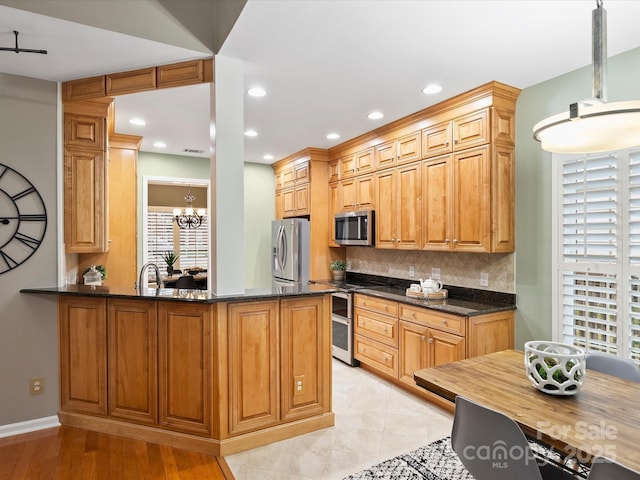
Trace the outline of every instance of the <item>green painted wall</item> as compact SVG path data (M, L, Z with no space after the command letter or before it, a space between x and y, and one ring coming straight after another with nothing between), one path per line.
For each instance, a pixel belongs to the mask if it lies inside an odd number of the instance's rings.
M532 139L532 129L535 123L548 116L568 110L569 104L591 96L591 67L589 66L524 89L517 102L516 128L516 289L517 299L516 326L516 348L523 348L524 342L534 339L551 339L552 333L552 220L551 216L552 200L552 161L551 154L542 150L540 144ZM640 100L640 48L609 58L607 82L609 101Z

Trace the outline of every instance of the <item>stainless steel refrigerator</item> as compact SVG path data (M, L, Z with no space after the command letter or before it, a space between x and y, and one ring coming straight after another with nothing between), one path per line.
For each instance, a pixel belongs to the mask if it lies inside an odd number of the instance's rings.
M281 285L307 284L309 280L310 258L310 231L309 220L300 218L291 218L293 219L275 220L272 224L272 274L275 285Z

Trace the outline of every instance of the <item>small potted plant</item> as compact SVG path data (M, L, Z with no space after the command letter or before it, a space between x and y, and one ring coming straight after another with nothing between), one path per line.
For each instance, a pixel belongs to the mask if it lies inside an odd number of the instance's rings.
M172 251L167 251L162 254L162 258L165 262L167 265L167 273L170 277L173 273L174 267L174 265L177 261L179 257L179 255Z
M83 272L83 277L85 284L101 285L103 281L107 279L107 272L106 268L102 265L90 265L85 268ZM87 276L91 272L92 274L94 270L100 274L100 278L91 278L91 275ZM86 282L89 281L89 283Z
M333 279L336 281L344 281L347 265L345 261L340 259L332 260L330 264L330 269L332 273Z

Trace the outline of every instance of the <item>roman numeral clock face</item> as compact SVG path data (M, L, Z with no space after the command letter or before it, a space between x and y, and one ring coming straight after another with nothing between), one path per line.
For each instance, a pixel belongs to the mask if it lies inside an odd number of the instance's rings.
M40 245L45 235L47 223L46 209L41 196L32 184L22 175L8 166L0 164L0 275L16 268L32 256Z

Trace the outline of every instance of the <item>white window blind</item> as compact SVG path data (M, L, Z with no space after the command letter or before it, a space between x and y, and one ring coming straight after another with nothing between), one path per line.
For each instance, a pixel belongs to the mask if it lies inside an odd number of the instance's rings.
M562 159L557 179L560 183L557 205L559 227L558 244L558 284L561 290L554 318L558 323L559 341L590 349L632 358L640 363L640 150L630 151L586 155Z
M178 261L173 268L185 270L193 267L208 268L208 219L204 218L202 225L194 229L180 229L176 224L173 218L172 209L168 208L149 206L147 217L147 255L148 261L155 263L163 270L167 267L162 257L163 252L172 251L180 255ZM155 282L154 272L150 271L149 282Z

